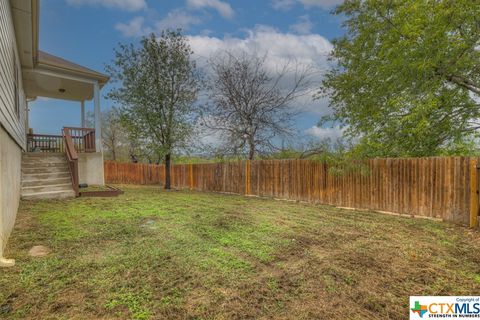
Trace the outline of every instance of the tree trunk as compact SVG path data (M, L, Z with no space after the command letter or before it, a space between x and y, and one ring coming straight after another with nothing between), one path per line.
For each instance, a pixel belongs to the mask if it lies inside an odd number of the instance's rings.
M130 157L132 163L138 163L138 160L134 153L130 151L129 153Z
M165 155L165 184L164 188L168 190L169 189L171 189L171 157L170 153L169 153Z
M249 160L253 160L254 159L255 151L255 144L253 142L249 142L249 151L248 158Z

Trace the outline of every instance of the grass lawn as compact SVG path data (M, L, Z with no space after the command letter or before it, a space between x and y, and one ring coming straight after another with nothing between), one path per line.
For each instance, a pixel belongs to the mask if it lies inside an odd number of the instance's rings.
M465 228L432 221L337 209L332 207L238 196L181 191L164 192L161 188L121 186L125 193L117 198L82 198L65 201L22 202L16 226L7 248L7 257L16 259L16 267L0 270L0 318L23 319L301 319L404 319L408 317L408 295L474 295L480 293L480 235ZM53 252L45 257L30 258L28 251L34 245L47 245Z

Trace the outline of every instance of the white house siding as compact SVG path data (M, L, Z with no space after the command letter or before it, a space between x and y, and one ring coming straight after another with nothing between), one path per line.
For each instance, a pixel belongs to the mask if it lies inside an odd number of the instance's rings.
M22 150L18 145L3 128L0 127L0 257L3 257L3 252L9 236L14 226L16 216L19 204L21 185L21 164Z
M26 131L25 127L26 111L26 101L22 83L22 75L19 62L11 11L9 0L0 0L0 65L1 69L0 76L0 123L4 128L21 147L25 149L26 141ZM19 114L17 115L15 109L14 70L14 59L17 67L18 77L18 84L20 103Z
M6 243L14 224L19 203L21 187L21 156L26 144L26 131L25 127L26 111L26 101L23 89L21 77L22 77L18 55L12 18L10 4L9 0L0 0L0 257L2 256ZM14 83L15 79L14 67L15 63L17 67L18 77L17 85L19 100L19 112L17 113L15 109L15 87Z

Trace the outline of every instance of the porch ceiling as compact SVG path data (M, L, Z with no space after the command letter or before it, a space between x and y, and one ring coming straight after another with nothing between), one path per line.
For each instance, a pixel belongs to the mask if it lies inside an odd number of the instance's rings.
M39 96L69 100L81 101L90 100L94 97L94 90L93 83L98 82L101 89L109 80L108 76L55 56L39 51L37 66L32 69L23 69L23 75L24 85L26 93L29 98L35 98Z
M33 99L37 97L44 97L77 101L85 101L93 99L93 84L67 78L63 78L59 75L47 73L42 73L37 70L28 70L23 73L24 88L28 98Z

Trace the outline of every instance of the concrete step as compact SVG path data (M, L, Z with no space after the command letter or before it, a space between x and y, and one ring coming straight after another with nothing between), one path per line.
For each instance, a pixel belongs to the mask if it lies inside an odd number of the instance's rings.
M22 156L25 157L42 157L59 156L65 156L65 153L61 153L39 152L24 152Z
M22 156L22 158L29 159L41 159L46 158L65 157L66 155L66 153L23 153Z
M23 182L35 180L52 179L57 179L66 178L70 179L71 178L70 171L60 171L62 172L42 173L37 173L23 174L22 176L22 180Z
M65 183L59 184L34 186L22 187L22 195L24 194L37 193L53 191L66 191L73 190L72 184L71 182L69 183Z
M65 166L39 167L22 168L22 171L23 175L37 174L54 173L62 173L69 172L69 168L66 164Z
M65 177L67 178L47 178L35 180L31 179L23 180L22 182L22 186L23 188L27 187L44 186L58 185L65 184L70 184L71 186L71 181L70 177Z
M56 162L26 162L28 163L22 162L22 168L35 168L54 167L67 167L68 165L69 164L65 161L60 161Z
M64 153L24 153L22 159L22 199L26 200L41 199L54 199L73 198L75 195L72 185L68 162Z
M65 159L51 159L47 161L41 160L29 160L31 159L25 160L26 159L22 160L22 165L26 166L37 165L59 164L68 164L68 161Z
M49 199L61 199L74 198L75 194L73 190L62 190L60 191L48 191L44 192L28 193L22 193L22 199L24 200L28 200Z
M65 156L60 156L50 157L52 156L46 157L24 157L26 156L22 157L22 163L41 163L60 162L65 162L67 161L67 157Z

